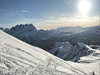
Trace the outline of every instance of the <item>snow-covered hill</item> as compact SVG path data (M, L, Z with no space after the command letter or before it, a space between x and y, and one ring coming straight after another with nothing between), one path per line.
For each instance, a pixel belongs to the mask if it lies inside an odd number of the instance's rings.
M100 50L95 50L93 49L94 52L89 56L82 57L80 61L82 63L77 63L66 61L63 60L50 54L47 52L39 48L31 46L32 45L26 44L26 43L19 40L1 31L0 32L0 75L88 75L93 73L93 70L95 74L98 75L100 74L99 71L100 66L99 64L100 60L99 56L100 58Z

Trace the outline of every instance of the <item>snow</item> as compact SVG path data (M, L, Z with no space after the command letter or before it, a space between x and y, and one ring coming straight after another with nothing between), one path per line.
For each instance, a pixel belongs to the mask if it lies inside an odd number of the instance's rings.
M68 42L56 42L55 46L51 51L50 49L50 53L52 53L52 54L57 56L58 57L63 58L63 57L68 51L72 49L72 45Z
M72 45L76 45L78 42L82 42L89 45L99 45L100 43L100 39L99 41L100 35L99 36L100 32L100 25L98 26L90 27L86 28L80 27L63 27L55 29L49 30L37 30L36 27L31 24L19 24L21 25L16 25L16 26L9 29L3 29L5 32L25 42L34 46L36 46L46 50L46 51L50 51L55 45L56 42L61 41L59 42L64 41L64 42L66 41L70 42ZM44 42L46 43L43 43Z
M94 45L98 44L96 45L100 44L100 39L99 41L100 35L100 25L92 27L90 27L83 29L85 30L78 31L74 33L73 33L65 38L69 37L70 43L71 43L75 44L79 42L83 42L90 45L92 44L96 44Z
M19 25L15 25L17 26L13 27L7 31L6 30L4 31L16 37L18 37L22 36L27 37L31 34L36 35L34 34L38 31L37 30L33 25L34 24L24 24L26 25L21 24Z
M7 34L2 31L0 31L0 75L90 75L90 73L93 73L93 70L96 75L100 75L99 70L100 70L99 66L100 58L99 60L100 54L100 50L91 49L95 52L90 56L86 56L81 58L80 62L80 63L76 63L68 61L65 61L45 51L44 50L37 47L32 46L13 37L8 34ZM90 63L86 63L84 62L82 61L88 61L86 60L90 61ZM84 63L81 63L81 61L83 62ZM92 59L93 57L93 61Z
M84 27L74 26L72 27L60 27L56 29L52 29L52 31L61 32L76 32L81 30L85 28Z
M48 51L52 54L65 60L71 61L78 62L79 59L80 61L80 57L81 57L93 54L94 50L93 50L87 45L83 43L78 43L77 45L73 46L68 42L56 42L55 46L52 50Z

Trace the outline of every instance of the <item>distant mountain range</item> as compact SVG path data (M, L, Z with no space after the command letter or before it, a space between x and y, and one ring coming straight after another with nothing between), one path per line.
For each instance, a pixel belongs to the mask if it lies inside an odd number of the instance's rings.
M37 30L36 27L31 24L21 24L19 25L15 25L17 26L8 29L8 28L5 29L1 27L0 30L2 30L7 33L21 40L30 44L34 46L37 46L47 51L50 51L55 46L56 42L68 42L72 44L72 45L76 45L78 42L82 42L88 45L100 45L100 25L98 26L90 27L86 28L80 27L76 26L78 27L63 27L55 29L49 30Z

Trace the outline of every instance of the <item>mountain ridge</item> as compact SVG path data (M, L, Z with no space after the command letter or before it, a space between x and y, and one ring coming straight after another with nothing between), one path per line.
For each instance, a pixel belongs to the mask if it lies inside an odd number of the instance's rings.
M79 26L77 30L77 27L63 27L57 29L51 30L37 30L36 27L35 27L31 24L20 24L22 25L18 25L9 29L6 28L6 29L1 28L1 30L2 30L11 35L12 35L17 38L25 42L27 42L27 43L32 45L35 46L39 47L47 51L50 51L55 46L56 42L68 42L72 44L72 45L76 45L78 42L82 42L88 45L100 45L99 36L100 38L100 25L87 28L83 28L83 29L80 27ZM15 30L13 30L13 28L18 29L17 31ZM71 29L67 30L69 28L70 28L72 29L70 30ZM63 31L62 31L63 28L65 30ZM74 31L72 30L75 30L76 28L76 31ZM60 29L62 30L60 31L59 29ZM73 32L69 32L71 31L72 31ZM21 30L20 28L21 26ZM44 42L46 43L43 43Z

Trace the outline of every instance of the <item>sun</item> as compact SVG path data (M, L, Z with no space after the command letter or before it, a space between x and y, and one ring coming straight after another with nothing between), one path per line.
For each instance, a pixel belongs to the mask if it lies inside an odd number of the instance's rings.
M84 15L85 15L90 11L91 7L91 5L89 1L87 0L80 0L78 7L78 8L81 14L82 13Z

